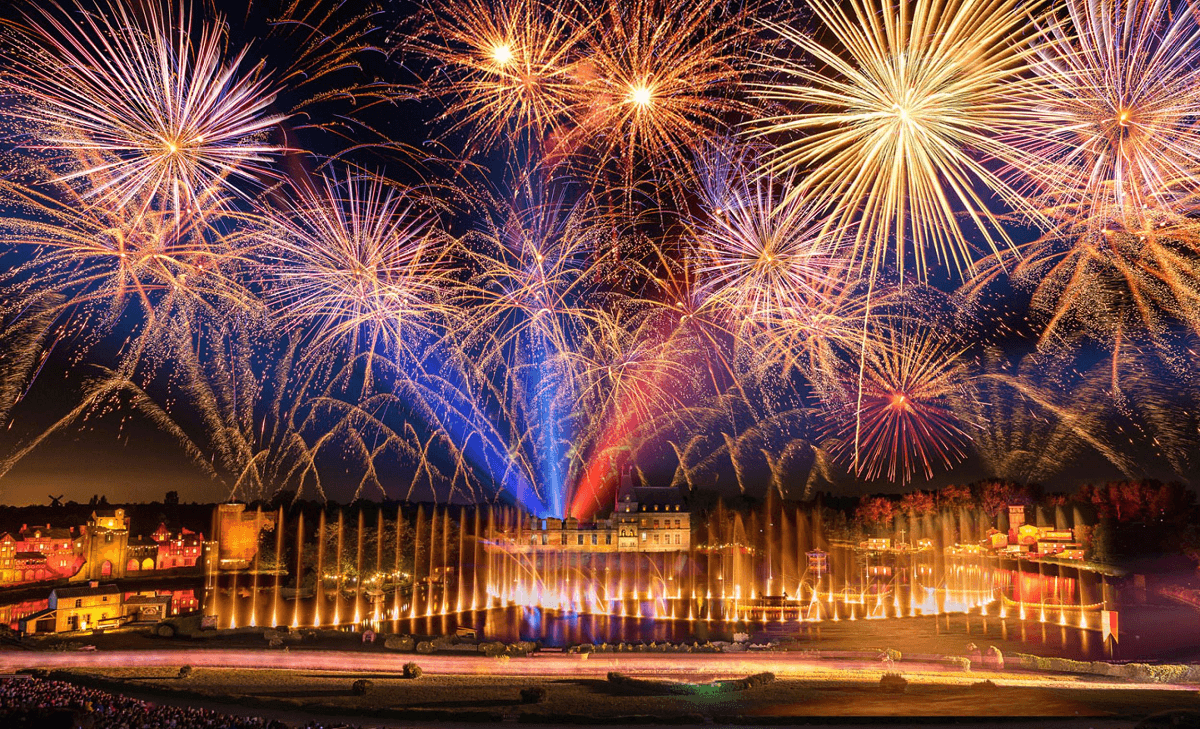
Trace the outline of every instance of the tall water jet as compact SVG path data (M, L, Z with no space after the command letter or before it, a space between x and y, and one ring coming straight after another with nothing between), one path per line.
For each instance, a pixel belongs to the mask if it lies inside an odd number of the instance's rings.
M284 516L283 507L280 506L277 513L276 522L276 532L275 555L273 570L274 582L273 587L271 627L279 627L279 617L281 577L284 571L282 561L284 530Z
M219 565L219 522L218 517L219 509L214 508L210 526L211 542L204 545L204 568L206 577L205 582L205 609L207 615L216 619L218 614L217 599L217 588Z
M303 576L304 516L303 510L298 515L296 535L296 557L295 590L293 601L292 621L291 625L295 628L299 627L300 596L301 592Z
M324 599L325 559L325 549L327 522L326 513L324 509L320 511L317 533L317 562L315 580L315 589L314 627L320 627L322 623L321 618Z
M418 587L420 583L420 546L422 542L422 532L424 511L423 505L419 505L415 517L413 552L412 593L410 607L410 618L416 618L418 614Z
M466 536L468 532L466 526L466 512L465 507L460 507L458 523L459 532L458 549L457 584L455 598L455 613L461 613L464 609L464 592L465 564L464 560L466 551L465 546Z
M251 602L251 611L249 623L250 627L256 627L257 623L257 609L260 565L261 559L261 532L257 531L262 526L261 507L256 507L255 514L255 547L254 558L252 564L252 582L250 602Z
M334 613L333 624L336 628L340 624L340 612L344 573L343 567L344 545L344 512L339 509L337 525L336 557L335 566L335 580Z
M436 580L436 548L438 537L437 533L438 525L438 510L436 504L431 508L428 565L428 587L426 601L426 616L432 616L434 609L434 588Z
M356 539L356 555L353 624L358 625L362 622L361 601L364 584L363 560L364 532L364 512L360 505L358 512Z
M449 538L450 516L450 506L443 507L441 571L441 584L442 588L441 603L441 615L447 614L449 606L448 600L449 596L449 576L448 572L449 564Z
M473 549L472 572L472 596L470 610L476 611L481 602L480 587L481 589L480 568L483 561L481 553L484 547L480 532L481 526L481 511L477 506L473 511Z
M402 507L397 506L395 534L395 546L392 581L394 593L393 598L393 630L397 629L402 607L401 600L401 569L402 535L404 528L404 520Z
M383 566L384 550L384 521L382 505L377 511L376 528L376 554L372 581L378 581L378 586L372 588L372 592L378 591L378 599L372 599L373 606L372 617L373 624L377 629L381 615L385 571Z
M499 582L500 571L497 564L499 543L497 539L495 515L495 509L492 505L488 505L487 510L486 525L487 541L490 548L486 552L486 575L485 599L483 605L484 609L492 608L492 596L496 595L498 601L500 597L500 589L502 585Z

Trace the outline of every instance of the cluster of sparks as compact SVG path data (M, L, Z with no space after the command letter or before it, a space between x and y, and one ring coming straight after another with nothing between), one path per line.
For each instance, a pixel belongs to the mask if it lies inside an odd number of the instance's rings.
M280 1L227 18L182 0L77 0L4 20L3 129L11 168L0 183L4 202L4 417L8 423L51 350L61 345L78 363L106 357L101 341L123 340L105 370L124 384L96 386L62 426L101 409L102 395L134 392L235 495L253 496L320 481L317 454L336 446L361 463L361 483L386 492L379 459L414 460L408 492L515 501L539 514L588 516L608 500L619 468L672 453L677 483L691 486L724 461L742 482L750 453L760 454L781 489L788 469L808 468L808 485L841 467L866 480L928 478L977 451L987 465L1028 476L1031 462L1004 459L996 416L1029 423L1064 460L1090 448L1126 469L1099 416L1074 414L1032 363L1007 371L943 320L976 316L996 281L1028 282L1035 356L1059 362L1082 341L1102 341L1112 354L1102 389L1123 422L1163 450L1183 451L1186 418L1164 418L1131 404L1149 350L1185 381L1188 341L1199 331L1200 27L1191 4L1166 0L947 0L811 0L799 15L753 0L605 0L596 5L538 0L431 0L409 21L379 29L386 12ZM424 132L375 124L370 114L384 103L391 118L432 118L440 136L419 155L396 140ZM366 67L412 71L418 83L386 82ZM268 18L262 37L237 44L261 10ZM931 277L962 284L950 297L927 285ZM1055 471L1056 455L1042 454L1041 472Z

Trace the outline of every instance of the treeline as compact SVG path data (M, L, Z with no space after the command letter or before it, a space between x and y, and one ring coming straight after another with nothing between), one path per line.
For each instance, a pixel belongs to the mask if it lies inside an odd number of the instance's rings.
M1084 485L1074 493L1046 492L1041 486L991 480L966 485L952 485L936 490L911 492L906 494L864 496L857 501L850 516L851 523L865 530L889 527L900 516L917 518L932 514L966 510L986 517L1000 530L1008 530L1008 507L1013 504L1027 507L1027 521L1036 525L1075 529L1077 538L1088 548L1090 557L1105 563L1158 555L1185 555L1200 563L1200 513L1195 492L1180 484L1148 480L1117 481L1099 485Z

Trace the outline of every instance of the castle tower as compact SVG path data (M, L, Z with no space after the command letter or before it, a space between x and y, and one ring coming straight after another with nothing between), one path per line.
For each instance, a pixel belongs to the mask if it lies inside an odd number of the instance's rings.
M83 567L73 576L72 580L107 580L124 578L126 568L126 557L129 534L129 519L122 508L110 510L98 510L93 512L81 536L82 555L86 561Z

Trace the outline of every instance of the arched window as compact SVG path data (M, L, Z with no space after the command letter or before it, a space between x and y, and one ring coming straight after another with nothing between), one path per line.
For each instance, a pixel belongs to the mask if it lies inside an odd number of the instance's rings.
M135 559L130 559L127 565L127 571L137 571L139 568L139 562Z
M111 577L113 568L111 561L105 560L102 564L100 573L102 577Z
M141 566L143 570L154 570L154 560L150 558L143 559L142 566Z

